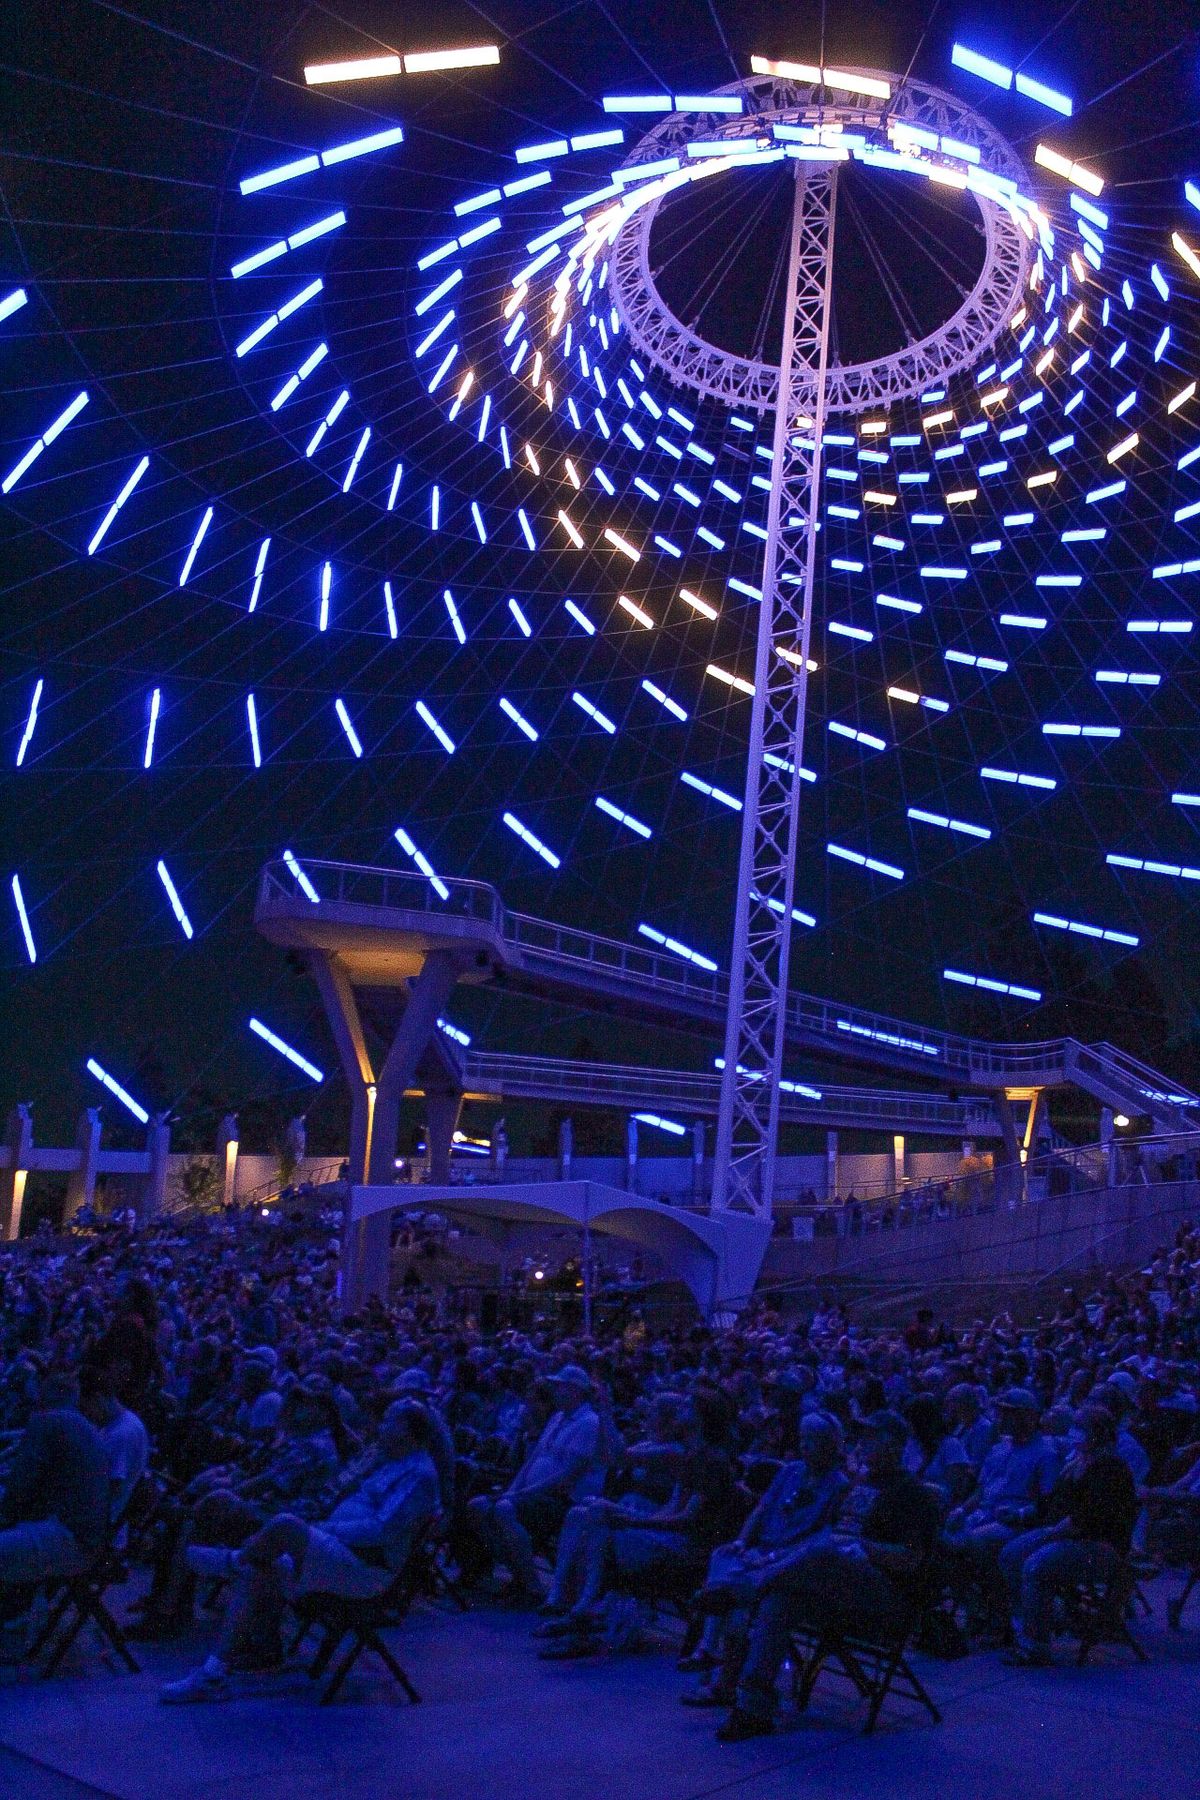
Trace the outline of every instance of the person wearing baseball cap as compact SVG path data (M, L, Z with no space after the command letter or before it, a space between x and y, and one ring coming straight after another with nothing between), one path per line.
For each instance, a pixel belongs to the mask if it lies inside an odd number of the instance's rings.
M470 1502L469 1514L494 1563L503 1563L511 1573L514 1595L539 1602L544 1596L534 1563L535 1547L552 1545L572 1504L599 1491L604 1476L600 1420L591 1402L593 1383L582 1366L568 1362L546 1376L559 1405L507 1490L497 1499L481 1496Z
M1061 1464L1059 1446L1040 1430L1040 1406L1030 1389L1013 1386L1002 1391L995 1401L999 1439L985 1459L974 1494L948 1518L944 1540L952 1553L960 1582L971 1597L977 1597L980 1630L986 1635L1007 1635L1007 1596L1000 1570L1000 1552L1020 1533L1037 1524L1042 1507L1057 1480Z

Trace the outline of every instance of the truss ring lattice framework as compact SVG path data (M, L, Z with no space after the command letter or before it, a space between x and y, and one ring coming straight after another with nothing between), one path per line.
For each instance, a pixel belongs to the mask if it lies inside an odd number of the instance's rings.
M979 168L1016 182L1028 177L1015 151L984 117L941 89L888 76L893 96L886 104L828 100L817 87L765 76L717 90L744 96L744 115L720 116L672 113L639 140L623 167L659 162L697 139L753 140L774 125L806 125L873 135L895 121L979 150ZM923 393L982 360L1020 304L1035 250L1010 211L986 195L975 192L984 238L984 259L978 279L956 313L933 333L891 355L865 362L830 366L827 377L826 415L853 415ZM650 265L650 238L664 194L640 209L618 234L611 255L611 286L616 306L632 343L677 387L764 415L776 407L779 388L779 367L738 357L704 340L674 316L659 292ZM793 390L802 410L811 411L815 395L815 368L806 380L800 370Z

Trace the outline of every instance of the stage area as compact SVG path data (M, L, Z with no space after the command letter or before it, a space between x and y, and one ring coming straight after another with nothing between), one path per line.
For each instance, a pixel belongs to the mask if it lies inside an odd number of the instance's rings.
M424 1700L418 1708L393 1697L375 1663L362 1662L334 1706L316 1706L303 1675L281 1676L224 1703L169 1710L157 1705L157 1686L192 1665L209 1632L162 1649L141 1646L142 1676L117 1675L101 1666L94 1644L49 1683L0 1672L0 1792L9 1800L250 1800L352 1800L389 1794L399 1800L643 1800L795 1800L795 1796L891 1800L1055 1800L1090 1793L1112 1800L1186 1800L1200 1794L1200 1630L1169 1634L1162 1625L1162 1581L1151 1584L1156 1616L1138 1630L1151 1662L1135 1667L1127 1652L1103 1652L1084 1670L1013 1671L993 1653L919 1665L945 1717L936 1727L897 1703L869 1739L839 1685L821 1684L806 1720L765 1739L723 1748L713 1740L714 1715L683 1709L671 1645L583 1664L539 1664L529 1640L530 1616L480 1608L463 1618L422 1605L393 1640Z

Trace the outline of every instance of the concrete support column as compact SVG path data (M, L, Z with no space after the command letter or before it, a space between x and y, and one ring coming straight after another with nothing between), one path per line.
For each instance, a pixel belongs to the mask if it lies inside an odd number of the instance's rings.
M411 1084L458 977L459 965L451 951L431 951L412 986L405 1009L375 1083L373 1113L369 1108L368 1082L362 1068L370 1069L353 994L346 974L330 959L326 966L325 983L334 993L343 1038L359 1069L364 1103L364 1135L370 1136L365 1178L370 1185L394 1184L400 1107L405 1091ZM391 1215L383 1211L344 1228L340 1293L343 1310L357 1311L369 1297L385 1298L390 1270ZM355 1043L362 1046L361 1060ZM356 1182L352 1164L351 1183Z
M1111 1107L1103 1106L1100 1113L1099 1141L1104 1150L1105 1172L1105 1184L1108 1188L1117 1184L1117 1150L1114 1123L1114 1111Z
M836 1199L838 1190L838 1166L839 1142L837 1130L830 1130L826 1132L825 1173L825 1201L832 1204Z
M692 1136L692 1200L698 1201L703 1197L706 1143L706 1127L704 1119L699 1119L694 1122Z
M154 1115L147 1131L146 1146L149 1162L148 1172L139 1186L135 1207L138 1223L145 1224L160 1212L164 1201L170 1142L169 1115L163 1111Z
M217 1137L218 1176L222 1184L222 1204L228 1206L233 1202L236 1188L236 1176L239 1145L239 1128L237 1114L229 1113L220 1120Z
M346 971L331 952L313 954L310 965L320 993L351 1097L349 1178L352 1183L363 1183L367 1178L375 1100L375 1078L355 995Z
M297 1115L289 1121L284 1134L284 1146L288 1159L297 1171L305 1159L307 1146L306 1125L306 1115Z
M505 1171L508 1153L508 1143L505 1117L500 1117L496 1121L491 1133L492 1157L496 1179L502 1182L505 1177Z
M625 1171L625 1186L628 1192L636 1192L638 1161L638 1121L632 1115L627 1121Z
M0 1239L11 1241L19 1238L26 1183L33 1146L33 1128L31 1103L20 1103L9 1113L6 1125L5 1144L8 1151L8 1163L0 1173Z
M449 951L431 951L412 986L403 1014L377 1078L368 1175L371 1184L393 1182L401 1102L406 1089L412 1084L419 1062L437 1028L436 1023L458 978L458 963Z
M462 1093L429 1094L426 1098L426 1132L431 1182L442 1186L450 1182L451 1154L454 1133L458 1125L463 1099Z
M570 1180L573 1160L573 1123L569 1117L560 1120L558 1136L558 1176L560 1180Z
M998 1209L1013 1209L1020 1203L1023 1187L1022 1144L1014 1116L1014 1101L1023 1097L1006 1091L997 1098L1002 1137L1002 1150L994 1162L995 1178L995 1199Z
M93 1204L101 1134L100 1114L96 1108L87 1108L80 1114L77 1126L76 1145L79 1152L79 1165L69 1173L63 1222L69 1222L81 1208Z
M904 1134L895 1133L892 1140L892 1158L890 1168L890 1192L894 1195L903 1189L906 1172L906 1144Z

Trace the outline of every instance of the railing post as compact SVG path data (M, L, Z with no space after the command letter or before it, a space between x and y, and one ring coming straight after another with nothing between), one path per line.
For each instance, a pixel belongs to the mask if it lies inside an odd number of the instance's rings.
M1100 1114L1100 1127L1099 1140L1104 1149L1105 1173L1105 1185L1110 1188L1116 1184L1116 1147L1114 1129L1114 1110L1110 1107L1102 1106Z
M836 1201L838 1186L838 1163L839 1139L837 1130L831 1130L826 1132L826 1151L825 1198L827 1203L832 1204Z

